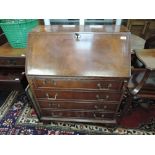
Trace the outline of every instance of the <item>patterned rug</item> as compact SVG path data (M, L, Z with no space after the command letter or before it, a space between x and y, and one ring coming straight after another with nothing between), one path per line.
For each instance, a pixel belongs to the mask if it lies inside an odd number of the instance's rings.
M154 135L155 133L155 119L153 118L148 122L143 124L137 129L121 128L123 127L108 128L101 125L97 125L82 123L78 123L56 122L51 122L51 124L47 125L42 124L37 118L34 109L29 106L29 101L27 97L24 93L20 93L15 91L12 91L6 99L4 103L0 108L0 134L3 135Z

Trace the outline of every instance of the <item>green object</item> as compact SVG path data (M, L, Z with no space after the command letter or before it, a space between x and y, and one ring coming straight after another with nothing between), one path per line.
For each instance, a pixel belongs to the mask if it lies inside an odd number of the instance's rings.
M8 41L13 48L26 48L27 46L28 33L35 27L38 25L38 20L34 19L4 19L0 20L0 25L3 31L6 36L6 37L8 40Z

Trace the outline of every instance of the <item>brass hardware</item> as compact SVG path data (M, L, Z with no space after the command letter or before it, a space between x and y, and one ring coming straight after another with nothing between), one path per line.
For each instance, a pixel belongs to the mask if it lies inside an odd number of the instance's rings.
M75 33L75 36L78 41L80 37L81 37L79 33Z
M112 84L110 83L106 86L108 87L103 88L105 87L102 87L100 83L98 83L97 86L99 89L108 89L112 87Z
M54 85L55 87L56 83L54 80L53 80L51 80L52 85ZM44 85L48 83L48 80L43 80L43 83ZM49 82L50 82L50 81L49 80Z
M58 95L57 93L53 96L55 97L49 97L49 95L50 94L46 93L46 98L47 96L48 100L56 100L56 99Z
M48 83L47 80L43 80L43 83L44 85Z
M56 86L56 82L53 80L51 80L52 85Z

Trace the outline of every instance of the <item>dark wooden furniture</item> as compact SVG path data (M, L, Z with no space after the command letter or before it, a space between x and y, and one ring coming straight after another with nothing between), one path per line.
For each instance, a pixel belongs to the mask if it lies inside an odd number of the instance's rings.
M151 21L152 20L142 19L128 19L127 26L130 32L131 30L132 32L132 28L135 27L141 27L140 30L141 30L139 35L142 37L145 36L145 35L147 32L149 28Z
M33 102L34 107L40 120L44 122L54 120L65 121L88 122L95 123L116 124L117 116L120 114L119 109L127 87L128 80L130 76L130 32L127 32L126 28L115 26L102 26L98 27L84 26L67 27L59 26L43 26L37 28L29 34L27 54L26 57L26 74L30 87L29 94Z
M144 48L147 49L154 49L155 47L155 35L152 36L147 39L146 40Z
M9 43L6 43L0 46L0 90L22 90L26 87L27 83L27 81L25 75L25 49L15 49L10 46Z
M144 67L140 68L136 68L133 70L132 77L130 80L129 85L130 92L132 96L132 97L136 97L142 99L150 99L155 100L155 49L144 49L142 50L136 50L135 52L136 56L143 65L144 63Z
M154 95L155 95L155 93L153 90L155 91L155 53L155 49L142 49L144 50L139 50L135 51L136 53L137 58L145 65L145 68L141 70L145 71L144 72L144 74L140 84L139 85L139 92L135 91L142 96L146 96L142 94L143 93L148 90L151 90L152 92L152 93L150 92L149 91L150 95L153 93L154 93ZM154 99L155 97L155 96L154 96Z

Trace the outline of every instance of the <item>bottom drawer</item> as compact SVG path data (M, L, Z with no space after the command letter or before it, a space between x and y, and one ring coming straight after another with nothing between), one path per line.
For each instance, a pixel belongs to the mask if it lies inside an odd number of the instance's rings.
M59 109L73 110L71 109L80 110L84 109L87 110L99 110L116 112L117 108L119 104L118 102L100 102L102 103L94 102L90 102L74 101L52 101L42 100L38 100L38 102L41 108L48 109L50 108L52 110L57 109L61 110Z
M74 111L58 111L46 110L42 110L42 116L50 117L54 117L58 118L62 117L63 119L63 117L68 118L78 118L93 119L102 119L107 118L111 119L115 117L113 116L116 114L112 113L98 112L93 111L95 112L90 112Z

